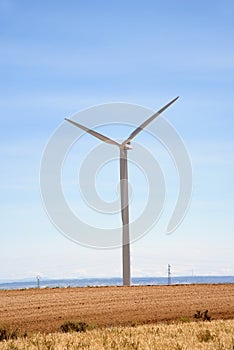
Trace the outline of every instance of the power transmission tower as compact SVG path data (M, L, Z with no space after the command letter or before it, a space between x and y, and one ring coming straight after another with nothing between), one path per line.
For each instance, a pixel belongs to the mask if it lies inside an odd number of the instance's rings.
M35 278L37 278L37 288L40 288L40 276L39 275Z
M171 285L171 266L172 265L168 264L168 285Z

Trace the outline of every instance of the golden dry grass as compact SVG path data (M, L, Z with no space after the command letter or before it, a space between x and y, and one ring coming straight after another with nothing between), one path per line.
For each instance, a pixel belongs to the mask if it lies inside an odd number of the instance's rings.
M100 329L95 329L82 333L75 333L63 334L59 333L47 334L34 334L26 338L6 341L0 343L0 350L18 349L23 350L30 349L34 350L41 349L59 350L66 349L74 349L105 350L109 349L120 350L194 350L233 350L234 346L234 320L217 320L210 322L197 322L173 324L146 325L134 327L115 327Z
M14 329L16 328L22 331L45 332L54 332L59 331L61 324L66 321L83 321L89 324L95 324L99 326L107 326L130 325L133 323L146 324L167 321L179 320L182 318L192 318L197 309L203 311L208 309L212 319L229 319L234 318L234 284L229 285L191 285L157 286L115 287L104 287L53 289L34 289L18 291L0 291L0 324Z

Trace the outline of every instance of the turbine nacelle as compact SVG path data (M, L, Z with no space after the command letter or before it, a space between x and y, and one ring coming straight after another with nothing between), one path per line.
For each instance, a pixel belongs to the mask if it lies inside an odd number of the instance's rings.
M133 148L130 141L129 142L125 143L127 142L124 142L120 145L120 149L127 150L132 150Z

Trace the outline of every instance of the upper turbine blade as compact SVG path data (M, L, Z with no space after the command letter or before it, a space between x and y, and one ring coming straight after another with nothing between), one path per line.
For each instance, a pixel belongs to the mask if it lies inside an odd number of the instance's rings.
M78 127L95 137L107 143L115 145L119 147L121 145L115 141L99 133L80 124L69 119L65 118L65 120L69 122L77 127Z
M150 117L138 127L135 129L123 143L124 144L128 143L129 142L136 136L150 123L164 111L180 97L178 96L175 98L158 111Z

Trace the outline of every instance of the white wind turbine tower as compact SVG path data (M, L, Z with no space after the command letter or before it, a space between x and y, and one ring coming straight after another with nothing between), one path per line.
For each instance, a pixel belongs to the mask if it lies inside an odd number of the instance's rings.
M129 210L128 187L128 172L127 151L131 149L131 141L150 123L164 111L180 97L178 96L167 104L157 112L155 113L145 121L131 133L127 139L121 143L119 143L107 137L76 122L72 120L65 118L65 120L76 126L97 138L103 141L112 145L118 146L120 151L120 185L121 205L122 227L122 250L123 272L123 286L130 286L131 282L130 261L130 245L129 222Z

